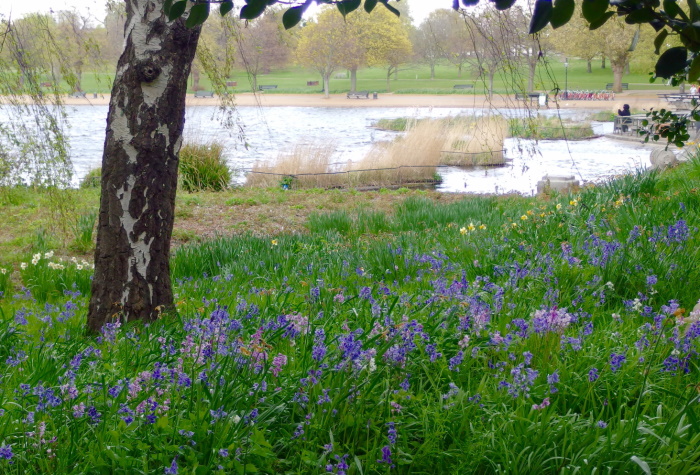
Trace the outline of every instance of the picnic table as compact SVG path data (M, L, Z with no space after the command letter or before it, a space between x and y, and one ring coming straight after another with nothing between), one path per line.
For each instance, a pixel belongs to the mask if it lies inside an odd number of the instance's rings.
M211 91L195 91L194 96L196 98L212 98L214 97L214 93Z

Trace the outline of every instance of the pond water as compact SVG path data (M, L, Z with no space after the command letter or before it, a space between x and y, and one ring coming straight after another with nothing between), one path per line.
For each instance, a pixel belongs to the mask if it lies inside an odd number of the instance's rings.
M390 140L396 136L395 132L380 131L369 127L379 119L403 117L432 118L462 115L480 115L494 111L450 108L316 108L294 107L240 107L238 111L248 147L244 146L236 132L225 129L216 116L217 107L200 107L187 108L185 139L204 141L215 139L224 143L226 148L225 155L231 166L238 169L250 168L257 160L273 160L280 151L290 150L300 143L332 143L337 151L333 161L341 163L362 158L375 142ZM609 176L629 172L648 165L649 149L639 144L620 142L604 138L582 141L543 141L538 143L528 140L507 139L504 145L509 165L496 168L466 169L455 167L445 167L438 170L444 180L438 189L449 192L502 192L515 191L529 195L535 190L536 182L545 175L573 175L584 182L597 181ZM68 108L69 134L76 184L89 170L100 166L105 133L107 106L73 106ZM562 110L558 112L563 119L583 118L593 111L579 110ZM505 109L498 112L509 117L520 117L528 114L526 110ZM594 130L598 133L612 133L612 123L597 123ZM557 110L546 110L542 115L555 115Z

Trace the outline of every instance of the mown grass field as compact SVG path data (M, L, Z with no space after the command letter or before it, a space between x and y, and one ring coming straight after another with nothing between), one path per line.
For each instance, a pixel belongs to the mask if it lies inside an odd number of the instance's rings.
M434 194L396 193L391 202L355 201L352 194L296 193L336 207L316 209L296 232L223 234L217 238L181 246L175 251L172 270L178 305L152 325L114 321L95 338L83 334L91 267L51 253L50 240L35 239L19 260L3 263L0 282L0 473L43 473L642 473L691 474L700 471L699 373L700 315L692 310L699 298L700 160L666 173L639 173L569 195L538 198L469 196L446 199ZM184 196L204 205L212 194ZM258 192L274 201L278 192Z
M390 79L390 91L394 93L419 94L484 94L488 89L487 81L479 78L469 69L465 69L460 79L456 66L438 65L436 69L436 78L431 81L429 67L422 65L406 65L399 73L397 80ZM572 59L569 63L568 78L563 64L554 58L546 65L539 65L536 76L536 90L553 90L556 82L562 91L567 83L570 90L604 90L607 83L614 81L609 64L606 69L601 69L599 61L594 63L592 73L587 73L585 61ZM318 73L298 67L291 67L283 70L276 70L258 77L258 85L278 85L277 89L264 92L265 94L284 93L302 94L307 93L322 94L322 81ZM387 92L386 79L386 71L379 68L365 68L358 71L357 89L383 93ZM109 93L114 72L110 70L102 73L85 73L82 82L83 90L89 93ZM652 89L660 92L677 90L669 86L665 86L661 80L650 85L648 74L632 73L624 76L623 81L629 83L630 90ZM519 77L505 76L497 73L494 84L497 93L512 93L527 85L527 78L524 72ZM350 80L347 72L340 70L332 76L330 84L331 93L344 93L350 90ZM236 70L230 79L239 84L230 91L241 93L251 92L251 81L244 70ZM200 87L206 90L212 90L211 84L205 74L201 76ZM455 84L474 84L474 90L454 89ZM306 86L307 81L319 81L319 86ZM192 94L192 83L190 79L189 87ZM343 78L336 78L336 75L347 76Z

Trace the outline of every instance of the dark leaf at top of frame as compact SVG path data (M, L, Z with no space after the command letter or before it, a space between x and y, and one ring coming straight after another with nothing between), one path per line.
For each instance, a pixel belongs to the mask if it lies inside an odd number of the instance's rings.
M625 20L626 24L635 24L650 23L655 20L654 11L650 8L641 8L643 9L636 10L626 15Z
M608 12L607 12L597 20L595 21L590 23L589 28L590 30L594 30L599 28L605 24L609 19L613 17L616 13L612 11Z
M609 0L584 0L582 3L582 15L589 23L593 23L604 15L608 9L609 4Z
M461 0L461 2L463 6L468 7L473 6L478 4L480 0ZM459 8L459 0L454 0L453 5L454 10Z
M516 0L492 0L497 10L502 10L500 11L506 10L510 8L514 5L515 1Z
M691 51L696 52L700 51L700 25L691 24L682 29L680 37L681 41L685 47Z
M163 10L167 17L168 15L169 17L171 6L172 8L173 0L165 0L163 6Z
M186 8L187 2L186 0L184 0L173 3L169 10L168 19L172 21L181 16L184 12Z
M295 6L285 11L282 18L282 22L285 29L289 29L297 25L301 21L303 14L305 10L305 6Z
M660 50L669 34L667 30L666 31L665 29L660 32L659 33L654 40L655 52L655 54L659 54Z
M374 9L377 3L377 0L365 0L364 7L364 8L367 13L371 13L373 9Z
M535 6L529 29L529 34L534 34L540 31L548 25L552 16L553 8L551 0L536 0Z
M655 68L655 76L668 79L685 69L687 65L688 55L688 50L684 47L673 47L662 53L657 62Z
M234 6L232 1L225 1L221 3L220 8L220 12L221 16L225 16L227 14L232 10L233 10Z
M199 25L203 24L209 16L210 8L210 3L201 3L195 5L191 8L185 24L187 28L192 28Z
M663 0L663 9L667 15L669 15L672 19L680 15L682 11L678 4L676 0Z
M380 4L381 2L386 8L397 16L400 16L400 12L395 7L391 6L388 2L388 0L378 0Z
M692 83L698 81L700 78L700 55L696 55L693 59L690 65L687 80Z
M575 10L575 0L554 0L552 15L550 21L553 28L558 28L569 22L572 17Z
M250 20L254 19L260 16L265 10L267 6L266 0L247 0L247 5L243 6L240 12L241 19Z
M343 0L337 4L337 8L342 15L345 16L358 8L361 4L361 0Z

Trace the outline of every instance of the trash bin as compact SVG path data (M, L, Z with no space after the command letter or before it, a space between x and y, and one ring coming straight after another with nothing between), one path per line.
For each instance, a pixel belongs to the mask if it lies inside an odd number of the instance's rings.
M374 100L378 99L378 94L377 92L373 92L373 99L376 99Z
M98 98L98 94L96 93L94 93L93 96L94 99L97 99Z

